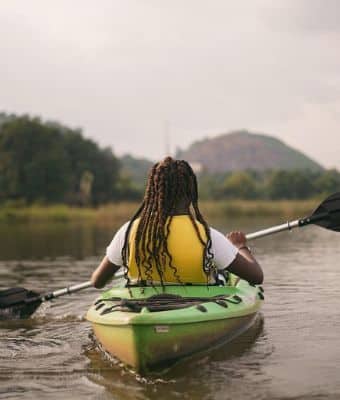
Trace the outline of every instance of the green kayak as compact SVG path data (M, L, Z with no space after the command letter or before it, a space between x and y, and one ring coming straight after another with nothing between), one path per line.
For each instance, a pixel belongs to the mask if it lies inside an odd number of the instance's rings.
M232 339L246 330L252 325L261 306L263 298L263 290L261 286L253 286L242 280L234 279L234 284L225 286L190 285L186 286L170 285L164 288L158 287L117 287L104 292L88 311L86 317L92 324L95 335L104 350L140 373L144 373L157 368L167 367L180 358L209 348L218 344Z

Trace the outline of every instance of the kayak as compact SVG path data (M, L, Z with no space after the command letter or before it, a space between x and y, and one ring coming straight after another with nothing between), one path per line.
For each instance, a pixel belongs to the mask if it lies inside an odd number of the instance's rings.
M156 369L167 367L181 358L231 340L245 331L254 323L264 297L262 287L250 284L244 280L234 279L234 284L223 286L197 285L168 285L164 287L116 287L104 292L94 303L87 312L86 319L91 322L96 339L105 351L140 373L144 373Z

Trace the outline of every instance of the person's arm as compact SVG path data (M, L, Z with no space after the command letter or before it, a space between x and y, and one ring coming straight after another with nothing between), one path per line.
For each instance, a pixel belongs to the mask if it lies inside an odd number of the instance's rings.
M121 254L125 239L125 235L129 222L127 222L117 231L108 247L106 249L106 256L102 260L100 264L92 274L91 281L94 287L99 289L103 287L112 279L114 275L118 270L123 265L122 254Z
M227 237L234 246L238 248L238 252L235 258L232 262L228 267L227 270L245 280L253 284L262 284L263 280L263 272L259 264L254 257L250 251L246 244L246 238L244 232L235 231L228 234Z
M91 281L94 287L98 289L102 288L112 279L114 275L120 268L121 267L110 262L107 256L105 256L98 267L95 270L92 274L91 279Z

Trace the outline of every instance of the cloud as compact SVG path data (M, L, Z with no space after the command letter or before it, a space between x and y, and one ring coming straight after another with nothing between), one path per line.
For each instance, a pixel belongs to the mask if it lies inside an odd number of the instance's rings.
M340 34L340 2L337 0L281 0L274 2L268 2L267 7L263 9L263 15L266 23L270 25L273 30L282 30L304 32L308 34Z

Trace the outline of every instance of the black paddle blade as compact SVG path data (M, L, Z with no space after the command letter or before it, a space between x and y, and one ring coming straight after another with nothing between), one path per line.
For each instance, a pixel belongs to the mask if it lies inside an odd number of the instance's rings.
M312 223L324 228L335 231L340 232L340 192L338 192L333 194L323 201L316 210L315 210L310 218L311 222Z
M38 293L22 288L18 287L0 291L0 320L16 319L20 319L27 318L32 315L42 302L39 294Z

